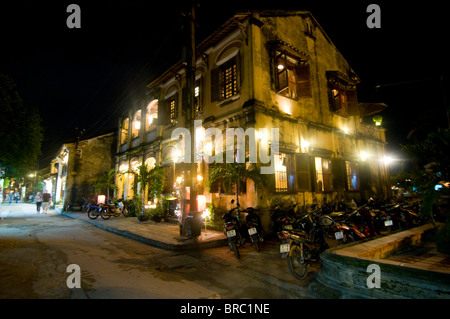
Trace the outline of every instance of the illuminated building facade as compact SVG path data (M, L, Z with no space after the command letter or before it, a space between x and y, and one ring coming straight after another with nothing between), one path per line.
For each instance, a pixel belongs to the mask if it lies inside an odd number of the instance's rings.
M248 181L242 189L240 200L243 207L269 207L276 202L297 202L303 204L321 203L343 198L361 200L374 196L384 197L389 195L388 176L384 161L386 140L384 127L363 123L363 117L381 110L386 105L358 103L356 85L361 81L312 15L305 11L259 11L236 14L197 46L194 99L196 120L201 120L204 128L218 128L224 135L227 128L254 128L256 132L279 128L279 148L273 158L274 172L266 177L270 184L266 186L269 196L258 195L252 182ZM167 180L166 193L173 193L173 185L186 169L184 162L185 151L177 146L180 138L172 138L173 129L186 127L186 66L180 61L148 84L148 94L130 107L129 111L120 118L116 163L116 171L123 172L142 163L164 166ZM201 158L212 151L211 141L200 138L200 143L196 143L197 157L198 193L206 195L207 201L216 207L229 208L231 197L218 182L209 191L203 186L210 165ZM118 196L132 197L132 175L122 174L117 178ZM273 143L270 135L256 134L256 147ZM246 145L246 157L250 150Z

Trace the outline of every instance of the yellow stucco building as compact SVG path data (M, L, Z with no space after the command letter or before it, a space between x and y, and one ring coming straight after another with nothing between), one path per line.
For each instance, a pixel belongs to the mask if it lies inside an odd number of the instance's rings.
M343 198L361 200L375 195L381 197L389 195L388 174L383 159L385 155L385 130L379 126L365 124L361 119L366 115L371 114L384 105L359 104L355 86L361 81L312 15L305 11L256 11L236 14L197 46L194 99L196 120L200 120L204 129L212 128L221 130L225 139L226 128L255 128L255 142L258 150L261 146L273 146L272 134L264 134L264 130L278 129L278 150L273 158L274 171L268 178L265 195L257 194L252 182L248 181L240 198L241 206L269 207L276 202L297 202L303 204L321 203ZM189 128L186 122L186 65L180 61L148 84L148 94L137 102L120 118L116 163L116 171L123 172L142 163L164 166L168 182L165 191L170 194L177 179L183 175L186 149L180 148L179 138L171 135L176 128ZM228 208L231 197L218 185L213 185L209 193L203 184L207 176L209 164L205 162L204 155L212 152L211 141L200 135L196 147L198 185L197 191L216 207ZM122 174L117 178L118 196L132 197L132 174ZM246 155L250 152L247 138Z

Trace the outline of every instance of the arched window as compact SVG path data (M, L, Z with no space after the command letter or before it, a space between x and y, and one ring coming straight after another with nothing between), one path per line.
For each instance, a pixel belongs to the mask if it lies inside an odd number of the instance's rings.
M153 157L148 157L145 161L145 163L150 171L152 169L156 166L156 159Z
M146 131L150 131L156 129L156 125L153 120L158 118L158 100L153 100L147 105L146 112L146 125L145 127Z
M120 131L120 144L123 144L127 142L129 129L129 118L127 118L122 121Z
M137 110L134 116L132 126L131 124L132 139L138 137L141 126L141 110Z

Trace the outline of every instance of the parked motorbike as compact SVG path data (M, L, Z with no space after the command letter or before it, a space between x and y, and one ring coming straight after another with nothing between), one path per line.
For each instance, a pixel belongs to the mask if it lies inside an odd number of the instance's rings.
M238 206L231 209L222 216L224 220L224 230L226 235L228 239L228 242L230 249L234 254L237 259L240 259L240 255L239 248L243 246L244 240L242 237L240 223L238 215L239 213L239 206Z
M295 204L290 206L285 209L282 208L278 205L274 206L271 211L271 217L274 230L276 234L283 230L291 230L295 227L293 225L296 220L295 207L299 204Z
M329 247L325 240L324 231L319 220L319 214L313 211L313 212L306 214L303 225L303 229L283 230L280 234L284 240L289 242L280 244L280 253L286 254L288 269L295 278L302 280L306 278L308 274L308 269L311 263L320 261L319 254Z
M101 214L102 207L100 205L88 204L87 207L87 214L90 219L97 219Z
M249 207L245 209L245 212L247 212L246 221L248 229L248 233L251 241L255 249L259 252L260 250L260 243L263 242L262 230L261 221L259 216L256 212L256 211L253 207Z
M119 214L123 214L125 216L129 216L130 214L128 211L127 207L123 205L122 199L120 199L112 203L112 201L108 199L106 203L101 206L101 212L100 216L105 220L109 220L112 216L117 217L121 215Z

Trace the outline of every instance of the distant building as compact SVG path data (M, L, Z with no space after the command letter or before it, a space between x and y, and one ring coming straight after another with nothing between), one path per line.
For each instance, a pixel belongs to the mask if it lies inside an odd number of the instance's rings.
M51 191L54 202L65 210L69 204L82 203L86 200L92 200L96 201L98 193L94 189L94 185L98 178L103 174L114 168L114 161L115 149L117 142L117 132L115 131L90 138L64 143L53 160L50 165L50 176L45 180L46 184L47 190ZM105 195L105 189L101 194Z
M379 126L365 124L362 119L383 109L383 104L363 104L358 101L356 85L361 81L310 12L302 11L280 11L245 12L236 14L197 46L195 97L196 119L201 120L204 128L217 128L225 135L226 128L254 128L259 133L263 129L279 128L279 150L273 159L275 170L269 177L268 196L263 197L256 193L252 182L246 182L240 201L242 206L268 207L277 202L297 202L305 205L344 198L362 200L374 195L382 197L389 195L388 175L383 159L385 155L385 129ZM148 84L148 95L133 103L120 119L116 159L116 172L123 172L142 163L164 166L167 180L166 192L171 193L177 178L185 174L184 149L177 148L178 138L172 138L173 129L186 127L186 66L180 61ZM215 207L229 208L231 197L218 182L209 193L200 185L204 180L199 180L199 189ZM118 196L133 197L132 175L124 173L117 178ZM201 163L197 164L197 173L206 179L209 165L201 157L211 151L211 141L203 140L198 151ZM272 144L271 137L258 135L256 139L257 147ZM246 143L246 156L250 152Z

